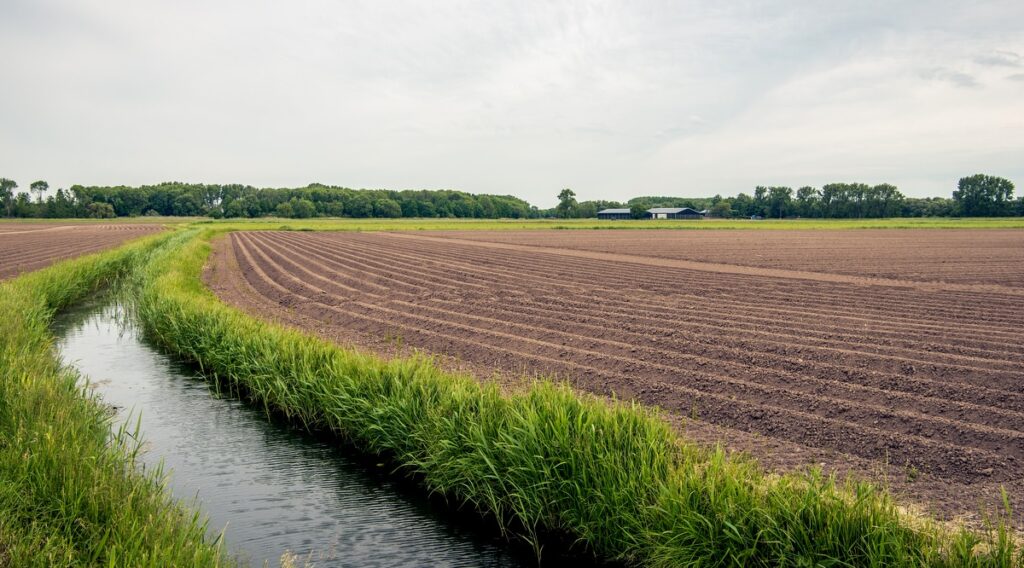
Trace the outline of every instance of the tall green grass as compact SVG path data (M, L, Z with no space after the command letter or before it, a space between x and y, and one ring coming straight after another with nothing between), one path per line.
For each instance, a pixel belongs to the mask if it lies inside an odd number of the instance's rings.
M114 250L62 263L0 284L0 566L134 566L214 566L226 564L218 545L205 540L205 522L167 497L157 471L143 475L133 465L138 446L134 433L123 428L111 433L111 416L81 383L78 376L57 361L49 328L55 311L81 300L136 268L167 238L161 234Z
M543 382L522 393L505 395L468 377L446 374L424 359L382 361L248 316L219 302L200 282L199 276L210 249L211 230L198 235L180 234L139 273L138 314L150 338L242 391L270 411L280 412L310 428L331 430L370 451L387 454L408 471L420 475L428 489L475 506L512 532L538 545L546 532L569 534L599 557L655 566L1010 566L1021 563L1009 530L1001 525L982 533L950 528L901 513L889 496L869 485L838 482L813 471L780 476L766 474L752 461L685 443L659 416L636 406L612 403L573 393L568 388Z

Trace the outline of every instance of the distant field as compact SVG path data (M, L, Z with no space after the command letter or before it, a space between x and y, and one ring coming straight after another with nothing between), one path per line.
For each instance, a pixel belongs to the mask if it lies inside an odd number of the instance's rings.
M743 229L792 230L888 229L915 229L922 228L945 229L1024 229L1024 218L1012 218L926 219L880 219L846 220L797 219L755 221L747 219L727 220L715 219L693 220L644 220L548 219L524 220L452 219L341 219L329 218L307 219L283 219L267 218L259 219L205 220L198 223L234 226L240 229L275 229L350 230L373 231L404 230L532 230L555 229L639 229L722 230Z
M130 239L160 231L164 228L158 224L96 223L5 223L0 223L0 280L43 268L58 261L114 247Z
M185 224L200 221L210 221L205 217L176 217L154 216L139 216L135 217L122 217L101 219L85 218L0 218L0 229L7 225L38 225L42 224L53 225L95 225L128 224L134 225L143 224Z
M248 230L267 229L355 230L364 231L411 230L533 230L556 229L643 229L722 230L745 229L774 230L905 229L931 228L936 229L1024 229L1024 217L996 218L966 218L960 219L938 218L852 219L823 220L819 219L752 220L746 219L661 220L533 219L464 219L412 218L390 219L319 218L303 219L281 218L231 219L216 220L200 217L131 217L111 219L0 219L0 228L6 225L39 224L77 225L130 224L204 225L227 226Z
M748 229L699 232L669 231L573 231L443 232L438 236L515 246L552 247L569 250L794 271L816 272L919 282L966 283L1024 287L1024 231L1004 229L980 230L965 229L953 231L922 228L918 230L877 229L873 230L823 232L811 230L774 231L768 234Z
M222 298L254 314L382 351L396 344L443 355L485 373L495 369L511 376L535 373L563 376L577 388L659 406L686 423L689 435L706 441L721 440L783 465L820 462L839 469L873 470L872 463L895 465L899 483L947 512L971 513L981 500L995 501L1002 485L1017 499L1024 495L1024 373L1021 259L1024 232L991 232L995 252L979 261L972 250L985 250L982 232L913 232L913 241L878 245L871 232L829 233L828 240L844 244L838 256L819 240L797 232L781 241L750 231L689 241L673 232L614 233L553 231L544 233L403 233L381 234L274 232L231 233L219 246L207 280ZM782 260L764 263L758 250L781 255Z

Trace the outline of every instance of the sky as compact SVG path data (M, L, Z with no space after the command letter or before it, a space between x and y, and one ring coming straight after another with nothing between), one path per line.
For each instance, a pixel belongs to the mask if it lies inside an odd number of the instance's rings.
M560 188L571 187L580 199L624 200L637 195L711 196L751 192L755 185L819 186L831 182L895 183L906 196L949 196L959 178L980 172L1010 178L1024 194L1024 1L678 1L668 2L452 1L86 0L0 0L0 173L25 187L42 178L54 188L75 185L137 185L171 181L248 184L261 187L294 187L316 182L356 188L441 189L515 195L542 207L553 206Z

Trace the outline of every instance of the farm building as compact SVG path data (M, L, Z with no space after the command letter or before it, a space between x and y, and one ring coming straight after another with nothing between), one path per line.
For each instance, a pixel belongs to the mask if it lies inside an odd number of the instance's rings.
M631 210L627 208L611 208L599 211L597 214L598 219L631 219Z
M647 211L647 218L656 219L700 219L704 217L704 212L695 210L687 207L681 208L652 208Z

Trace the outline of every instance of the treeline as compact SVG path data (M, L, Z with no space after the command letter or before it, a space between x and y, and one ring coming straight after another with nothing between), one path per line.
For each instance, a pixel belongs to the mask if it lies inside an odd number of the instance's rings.
M911 198L904 196L893 184L833 183L817 188L806 185L795 190L786 186L757 186L752 194L740 193L734 197L688 198L661 196L636 197L626 202L602 201L575 202L574 195L561 192L559 206L543 213L551 216L587 218L596 216L597 211L607 208L631 208L639 217L642 211L654 207L689 207L696 210L706 210L709 217L726 218L843 218L933 217L970 216L1024 216L1024 198L1013 199L1014 184L1003 178L979 174L961 179L951 198Z
M14 193L18 185L10 180L0 178L0 214L10 217L44 217L61 218L80 217L103 218L148 215L177 216L207 216L215 218L263 217L268 216L303 218L322 216L363 218L377 217L531 218L540 216L539 211L524 200L511 196L477 195L451 190L360 190L315 184L302 188L257 188L245 185L191 184L172 182L140 187L74 186L67 190L60 189L43 200L44 186L40 191L37 181L30 186L36 198L26 192Z
M318 217L348 217L541 218L594 218L604 208L630 208L639 217L651 207L689 207L719 218L876 218L891 217L1024 216L1024 198L1013 199L1014 185L1007 179L979 174L961 179L951 198L907 198L892 184L834 183L816 187L757 186L751 194L740 193L734 197L686 198L666 196L637 196L626 202L608 201L576 201L574 191L564 188L558 195L560 205L543 211L514 196L478 195L452 190L360 190L316 184L301 188L256 188L248 185L188 184L173 182L147 186L72 186L45 197L49 186L44 180L31 183L28 192L17 192L16 182L0 177L0 216L65 218L76 217L102 218L147 215L229 218L274 216L299 218Z

